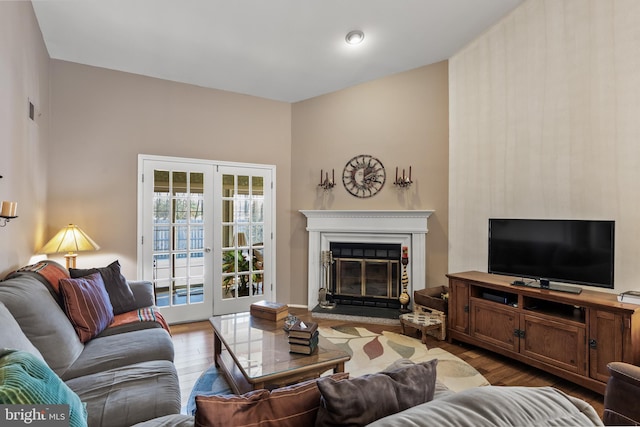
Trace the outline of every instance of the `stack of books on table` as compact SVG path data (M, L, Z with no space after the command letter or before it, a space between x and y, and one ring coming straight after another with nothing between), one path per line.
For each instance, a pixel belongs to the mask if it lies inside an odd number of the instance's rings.
M314 322L305 322L298 320L289 330L289 335L290 353L312 354L317 349L319 333L318 328L318 324Z

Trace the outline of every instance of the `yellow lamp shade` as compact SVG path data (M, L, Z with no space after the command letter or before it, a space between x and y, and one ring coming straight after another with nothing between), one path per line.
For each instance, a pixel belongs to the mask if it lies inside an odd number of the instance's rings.
M91 251L100 249L99 245L92 240L89 236L76 225L70 224L63 228L50 240L40 249L39 253L43 254L66 253L67 264L67 268L71 267L75 267L76 252L85 251Z

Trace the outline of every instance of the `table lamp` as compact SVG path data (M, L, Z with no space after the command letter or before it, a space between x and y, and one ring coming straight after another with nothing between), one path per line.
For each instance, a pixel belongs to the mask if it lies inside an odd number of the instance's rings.
M65 253L66 264L66 268L76 268L76 262L77 252L84 251L91 251L100 249L100 247L83 231L76 225L70 224L63 228L50 240L43 246L39 253L44 254Z

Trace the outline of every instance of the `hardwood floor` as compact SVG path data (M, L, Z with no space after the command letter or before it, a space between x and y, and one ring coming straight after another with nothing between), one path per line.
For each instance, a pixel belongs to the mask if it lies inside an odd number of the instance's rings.
M589 402L596 410L601 418L603 414L603 396L599 394L537 369L488 351L465 344L456 343L450 344L428 336L427 347L440 347L461 358L483 374L492 385L511 386L553 386L568 394ZM191 389L201 373L213 363L213 338L212 327L208 321L176 325L171 326L172 334L175 347L175 362L180 381L182 397L182 406L186 405ZM384 330L400 333L400 326L367 324L356 324L377 332ZM289 311L304 320L310 320L312 315L305 309L297 309L293 308ZM322 326L330 327L346 322L314 318Z

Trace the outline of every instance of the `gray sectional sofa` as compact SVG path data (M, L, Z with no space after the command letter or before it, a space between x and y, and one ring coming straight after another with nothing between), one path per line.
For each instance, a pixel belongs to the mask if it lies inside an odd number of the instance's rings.
M167 422L180 413L181 405L179 382L173 361L174 349L170 334L158 322L152 321L137 322L106 329L103 333L85 343L81 342L76 331L65 313L59 297L37 273L27 272L16 272L0 283L0 349L9 348L25 351L45 361L48 366L75 393L86 406L88 426L128 426L160 417ZM154 303L152 285L147 282L128 282L134 297L136 308L151 307Z

